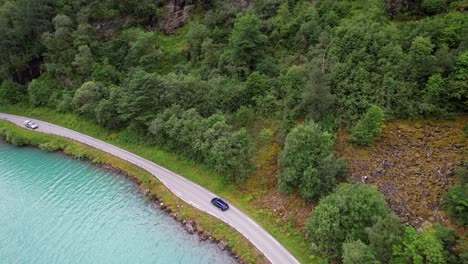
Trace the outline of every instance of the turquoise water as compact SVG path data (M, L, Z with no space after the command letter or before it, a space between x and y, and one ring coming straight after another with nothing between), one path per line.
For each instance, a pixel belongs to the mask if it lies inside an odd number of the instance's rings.
M46 153L34 148L21 148L8 145L0 141L0 263L161 263L234 263L233 259L225 252L221 252L215 245L207 242L198 242L198 237L187 234L180 224L158 209L137 192L137 186L120 175L97 168L90 164L69 158L59 153Z

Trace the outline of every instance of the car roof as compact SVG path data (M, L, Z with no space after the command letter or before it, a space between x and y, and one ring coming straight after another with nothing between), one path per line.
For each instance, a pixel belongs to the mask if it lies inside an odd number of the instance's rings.
M217 201L222 204L225 205L227 205L227 203L223 200L218 198Z

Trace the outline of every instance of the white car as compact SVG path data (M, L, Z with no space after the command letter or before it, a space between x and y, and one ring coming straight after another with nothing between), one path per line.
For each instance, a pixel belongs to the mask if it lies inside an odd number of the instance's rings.
M38 125L33 122L29 120L25 120L27 121L24 121L24 126L27 128L33 129L37 129L38 127Z

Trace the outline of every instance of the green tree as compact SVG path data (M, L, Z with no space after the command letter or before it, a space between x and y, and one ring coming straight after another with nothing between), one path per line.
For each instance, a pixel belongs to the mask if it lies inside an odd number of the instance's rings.
M73 23L69 17L65 15L58 15L54 17L53 22L56 30L53 33L47 32L42 35L42 41L47 50L44 54L45 60L45 65L49 73L56 77L64 79L71 76L71 64L74 60L75 52L72 41Z
M455 105L457 109L466 110L468 106L468 51L465 51L459 55L452 73L451 80L449 88L451 88L449 93L450 103L451 105Z
M26 83L33 78L39 64L38 62L40 58L43 47L40 41L40 37L42 33L49 29L51 23L52 13L52 4L50 0L17 0L13 1L0 1L0 55L0 78L7 79L13 77L19 82Z
M394 245L400 244L403 233L403 225L400 219L393 213L389 213L386 217L383 218L379 217L375 224L371 227L365 229L368 235L369 241L369 246L375 254L377 260L378 260L383 264L391 263L392 257L392 250Z
M192 23L191 22L190 27L188 34L188 38L189 50L190 56L192 61L196 62L200 61L200 57L202 53L202 44L208 36L209 34L208 30L205 25L197 23Z
M460 238L461 234L455 229L453 227L443 226L437 223L435 225L435 236L442 242L444 250L443 252L446 263L460 264L465 263L468 259L468 252L465 250L463 250L463 242L466 248L466 243Z
M117 106L121 119L127 121L137 121L145 124L150 121L161 111L171 105L166 105L164 100L166 91L163 81L159 77L158 75L148 73L138 68L133 74L128 77L123 86L122 95Z
M0 86L0 103L3 104L15 104L21 101L23 101L26 95L26 90L25 86L19 84L14 82L8 81L3 81Z
M410 49L408 55L409 56L408 67L410 73L409 77L420 84L424 84L429 76L436 72L436 64L435 57L433 53L435 46L432 42L430 38L418 36L412 41Z
M229 38L229 47L223 55L224 59L224 64L227 71L236 76L243 77L255 69L256 64L264 58L264 47L267 40L267 37L261 33L260 28L261 21L253 12L247 12L245 15L239 14L236 19L233 29Z
M366 114L360 119L356 125L352 128L350 136L350 141L358 145L363 146L370 145L380 136L384 120L384 115L383 110L379 107L373 104L368 110Z
M119 87L111 87L109 93L109 98L101 100L97 105L95 112L96 120L98 124L104 127L109 130L116 129L122 127L122 122L117 111L117 106L119 102L119 97L121 91Z
M245 85L245 92L243 96L245 101L247 105L251 104L254 102L255 98L261 97L266 94L266 93L270 88L270 82L267 76L257 72L253 72L247 79Z
M325 74L321 72L321 71L318 67L314 66L310 71L309 75L309 79L305 87L304 92L302 98L302 106L307 115L311 117L315 120L318 120L325 115L334 103L335 97L330 93L330 89L325 78Z
M90 49L87 45L82 45L78 47L78 52L75 56L73 63L72 63L76 70L76 71L81 78L85 80L90 78L93 68L94 63L94 59Z
M435 235L434 230L426 230L422 232L418 232L412 227L405 227L404 234L401 245L395 245L393 249L393 257L392 264L404 264L408 263L421 264L440 264L445 263L443 252L443 247L442 243Z
M50 99L52 94L59 89L59 85L53 77L48 74L43 74L40 78L32 80L28 85L28 90L29 100L32 106L48 106L48 105L56 107L54 105L50 105Z
M306 224L306 230L311 236L312 242L317 244L319 251L331 257L337 257L341 256L341 245L346 241L360 240L367 243L368 239L365 229L373 226L376 222L378 217L384 218L389 212L383 194L378 191L375 187L361 184L341 184L333 193L321 200L309 217Z
M155 71L154 67L159 66L158 60L160 56L159 44L158 40L158 36L156 32L146 32L140 29L136 29L132 28L125 32L128 38L130 47L129 46L128 53L125 58L125 64L126 68L130 68L139 66L148 71Z
M441 12L444 11L446 3L446 1L444 0L423 0L421 4L421 6L427 14L436 14Z
M252 170L252 166L251 157L253 144L249 134L246 129L242 129L234 133L230 133L225 136L218 139L211 150L211 155L210 159L214 164L217 171L226 175L228 180L233 181L241 181L245 180Z
M343 257L342 258L343 264L379 264L380 262L376 260L375 256L370 247L365 244L359 240L348 242L343 243L342 249L343 253Z
M294 128L288 135L278 161L281 172L279 179L279 188L281 192L290 191L294 188L299 189L301 196L308 201L317 200L320 196L328 194L333 189L336 184L336 176L342 171L343 165L334 159L333 154L333 149L334 141L331 135L327 132L323 132L318 124L314 123L305 125L301 125Z
M102 64L98 64L94 67L94 71L92 73L92 79L95 81L104 83L109 84L119 84L122 77L120 72L116 70L113 66L109 64L109 60L106 58Z
M444 206L448 212L449 216L455 219L459 225L464 226L468 226L468 195L467 197L468 189L468 163L466 161L464 165L457 170L458 181L457 184L450 188L447 193L444 194L443 198L443 202Z
M95 110L100 100L104 98L107 94L106 88L102 86L102 84L91 81L88 82L86 82L78 89L76 91L73 98L73 104L75 107L77 112L81 115L85 116L89 118L95 118Z

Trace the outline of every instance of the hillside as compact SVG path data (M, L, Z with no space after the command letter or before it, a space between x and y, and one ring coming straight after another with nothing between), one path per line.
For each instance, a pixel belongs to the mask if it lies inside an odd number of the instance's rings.
M468 20L466 1L424 0L375 0L339 1L324 0L182 1L138 1L0 0L0 111L33 116L70 127L126 148L156 162L183 163L186 177L231 200L258 221L303 262L318 262L320 258L346 263L408 263L415 259L424 259L428 263L462 263L468 259L465 229L468 209L466 176L468 71Z

